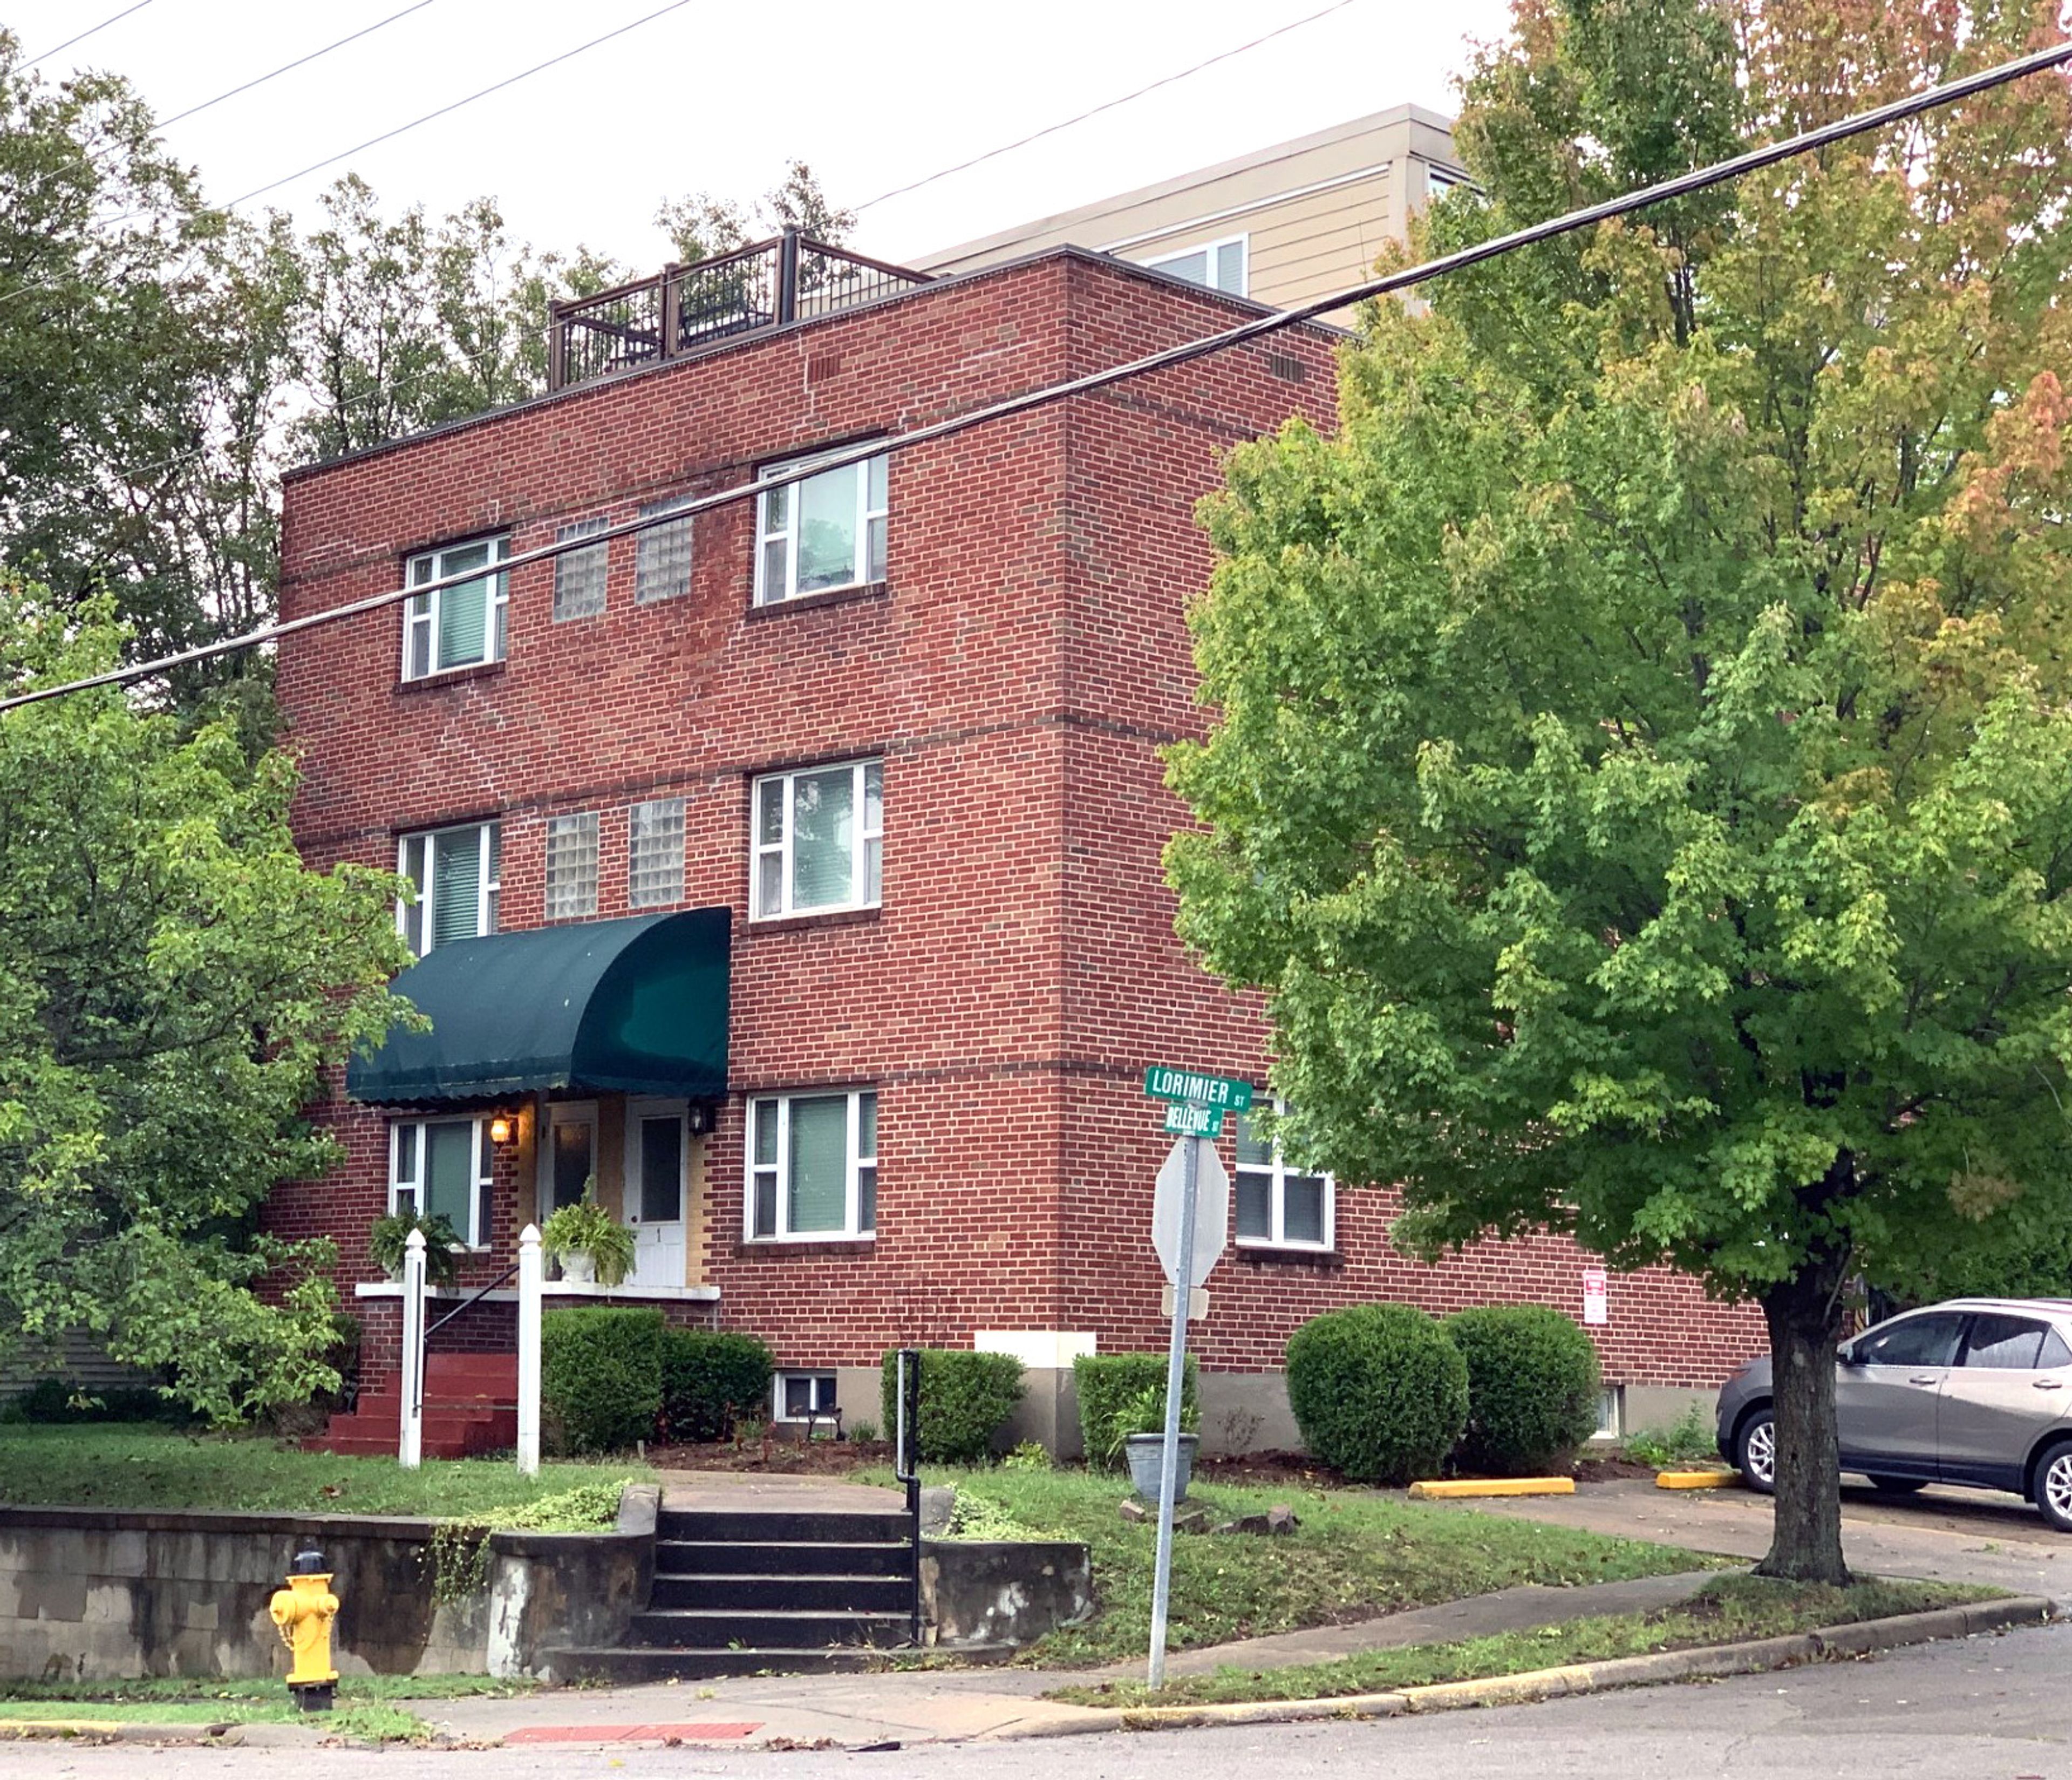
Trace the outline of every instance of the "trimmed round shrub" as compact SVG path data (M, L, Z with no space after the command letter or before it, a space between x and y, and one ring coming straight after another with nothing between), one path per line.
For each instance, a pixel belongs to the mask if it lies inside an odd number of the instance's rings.
M1466 1362L1436 1321L1421 1310L1400 1304L1353 1306L1316 1317L1297 1329L1287 1345L1286 1376L1290 1406L1308 1450L1314 1457L1355 1481L1396 1485L1436 1475L1467 1422L1468 1395Z
M918 1415L919 1457L925 1463L964 1465L984 1462L989 1455L994 1438L1018 1404L1024 1391L1022 1362L1009 1355L951 1349L921 1349ZM885 1438L895 1439L898 1423L896 1352L887 1352L882 1361L881 1396Z
M613 1452L631 1448L635 1441L653 1438L663 1400L664 1317L659 1309L580 1307L547 1312L541 1322L543 1409L558 1427L561 1445L574 1452Z
M770 1349L758 1337L742 1333L668 1327L663 1334L661 1433L665 1439L684 1441L714 1441L730 1438L737 1419L760 1419L768 1415L773 1363Z
M1114 1431L1118 1415L1149 1394L1155 1395L1161 1427L1169 1360L1165 1353L1124 1353L1076 1356L1073 1367L1083 1448L1088 1465L1107 1464L1118 1468L1124 1461L1121 1448L1115 1444ZM1198 1419L1198 1371L1194 1354L1186 1357L1182 1397L1183 1425Z
M1495 1305L1466 1309L1448 1318L1443 1326L1467 1366L1469 1417L1457 1457L1462 1469L1502 1476L1536 1474L1565 1465L1598 1427L1601 1374L1596 1349L1583 1329L1556 1309L1536 1305Z

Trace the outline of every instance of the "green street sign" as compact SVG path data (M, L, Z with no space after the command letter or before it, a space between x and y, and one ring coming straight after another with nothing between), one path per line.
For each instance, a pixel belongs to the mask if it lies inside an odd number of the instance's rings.
M1221 1135L1223 1110L1194 1102L1176 1101L1167 1104L1163 1129L1168 1133L1185 1136L1215 1138Z
M1223 1077L1171 1066L1155 1065L1146 1068L1143 1090L1149 1095L1173 1102L1186 1103L1217 1111L1246 1112L1252 1103L1253 1090L1250 1083L1241 1079ZM1168 1130L1179 1128L1169 1124Z

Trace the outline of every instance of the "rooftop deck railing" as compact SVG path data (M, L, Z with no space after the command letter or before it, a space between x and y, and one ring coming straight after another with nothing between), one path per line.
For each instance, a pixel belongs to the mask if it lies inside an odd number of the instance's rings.
M792 230L776 237L689 265L672 264L655 276L586 297L554 303L550 310L549 388L556 389L683 354L714 340L832 313L928 282L931 275L867 258Z

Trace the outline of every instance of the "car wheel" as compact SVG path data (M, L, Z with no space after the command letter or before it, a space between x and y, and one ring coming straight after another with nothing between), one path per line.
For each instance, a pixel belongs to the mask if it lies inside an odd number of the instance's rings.
M1738 1468L1749 1487L1761 1494L1774 1494L1776 1478L1776 1449L1774 1417L1771 1409L1766 1407L1751 1414L1741 1425L1736 1437L1736 1455Z
M1876 1491L1881 1494L1899 1496L1915 1494L1926 1487L1927 1480L1872 1475L1868 1480Z
M2034 1498L2036 1505L2049 1524L2061 1531L2072 1532L2072 1440L2054 1445L2039 1460L2034 1477Z

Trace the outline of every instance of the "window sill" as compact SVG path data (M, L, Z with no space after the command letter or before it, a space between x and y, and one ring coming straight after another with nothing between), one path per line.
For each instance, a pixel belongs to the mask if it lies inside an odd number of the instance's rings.
M870 1251L874 1247L875 1234L861 1236L826 1236L746 1238L735 1244L734 1256L744 1259L757 1255L793 1257L849 1255Z
M876 921L882 913L882 904L859 908L832 909L790 915L751 918L747 926L750 934L771 933L845 925Z
M1260 1264L1289 1263L1328 1269L1341 1268L1344 1263L1343 1256L1334 1248L1320 1248L1252 1240L1241 1240L1233 1244L1233 1251L1239 1259Z
M890 597L890 583L881 580L808 594L767 604L751 604L746 616L751 620L771 619L786 614Z
M439 690L472 681L495 677L507 671L508 661L496 661L454 668L415 678L398 680L394 689L400 694L410 694Z

